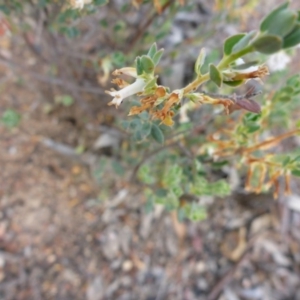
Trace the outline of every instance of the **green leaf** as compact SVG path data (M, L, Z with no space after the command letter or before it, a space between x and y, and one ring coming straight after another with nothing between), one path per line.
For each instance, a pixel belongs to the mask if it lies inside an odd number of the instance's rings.
M139 142L140 142L144 139L143 134L141 130L137 129L138 130L134 131L133 137L134 141Z
M269 27L275 22L277 22L277 16L281 11L286 10L289 4L289 1L286 2L279 6L275 9L268 15L264 18L260 25L260 31L268 31Z
M294 92L294 88L291 86L287 86L283 88L280 90L280 93L285 94L283 93L290 95L292 95Z
M247 126L247 133L250 133L248 134L258 131L260 129L260 125L253 123L255 124L248 123Z
M157 46L155 42L150 48L147 55L151 58L153 59L153 58L157 51Z
M134 130L138 129L141 125L141 120L137 118L133 119L130 123L129 126L128 126L130 130Z
M151 173L149 165L143 165L139 168L138 172L138 176L142 182L143 182L147 184L153 184L155 183L155 179L153 175Z
M159 143L162 144L164 143L164 135L160 128L156 124L152 124L151 131L151 135L154 140Z
M229 55L232 53L233 48L245 35L244 33L240 33L232 36L226 39L224 43L224 49L223 47L224 54L228 56Z
M276 14L276 20L269 25L267 32L271 34L277 35L283 37L291 32L295 26L297 21L297 16L298 16L296 12L288 10L283 10Z
M300 177L300 169L295 169L293 170L292 170L291 174L292 172L292 175L299 177Z
M149 115L147 111L145 111L141 112L138 116L139 118L143 120L148 122L149 120Z
M148 122L147 123L143 123L143 124L140 130L141 130L141 132L143 136L143 138L146 138L151 132L152 124Z
M163 182L164 186L172 189L176 188L182 181L183 180L182 177L183 170L182 169L179 165L175 164L174 164L170 166L165 170L163 178Z
M95 0L93 1L95 5L100 6L102 6L108 3L108 0Z
M287 166L290 162L291 160L289 156L288 156L283 160L282 165L283 167Z
M67 21L70 20L74 20L78 18L79 16L79 10L70 9L66 9L66 10L62 12L58 15L57 22L63 24L67 24Z
M243 84L244 80L237 80L235 81L223 81L223 83L229 86L234 87L238 86L242 84Z
M288 95L283 95L279 97L278 100L278 101L286 103L286 102L290 102L292 99L292 97Z
M102 19L102 21L101 19L99 23L103 28L107 28L108 27L108 23L106 19Z
M183 193L183 192L182 188L178 185L177 185L173 187L172 188L172 192L175 196L179 198Z
M255 35L256 35L256 31L252 31L247 34L235 44L232 50L232 53L235 53L241 50L247 46Z
M217 68L217 67L212 64L211 63L209 67L209 71L210 79L219 87L221 87L222 81L222 75Z
M230 188L229 183L224 180L218 180L218 181L211 184L210 186L211 192L212 190L212 195L215 195L223 197L224 196L229 195L231 191Z
M220 55L221 55L219 51L215 49L208 52L205 58L204 63L201 68L201 73L203 74L208 72L209 71L209 67L210 63L212 63L219 59Z
M112 166L112 168L117 175L122 176L125 174L125 170L124 168L119 161L115 160L113 160L111 164Z
M145 209L145 213L147 214L151 213L154 209L154 204L153 195L150 197L149 197L145 204L144 209Z
M113 28L114 32L116 32L116 33L126 28L126 26L124 22L122 21L118 21L120 22L117 22Z
M281 37L274 35L266 35L260 37L253 42L252 45L256 51L257 51L264 54L272 54L277 52L282 48L282 44L283 42Z
M141 58L141 65L142 71L146 73L146 74L150 74L153 73L154 69L154 64L151 58L148 56L143 55Z
M131 121L123 120L121 123L122 128L126 130L129 128L130 122Z
M226 165L230 164L229 163L229 161L227 160L222 160L224 161L220 161L212 162L212 168L215 169L220 169Z
M298 162L300 162L300 155L298 156L297 156L291 160L291 163Z
M4 5L0 5L0 12L1 10L4 14L9 15L11 11L10 10L8 6Z
M194 221L194 222L204 220L207 218L207 212L205 208L194 202L190 205L187 205L185 208L185 214L189 220Z
M78 36L79 36L80 33L78 29L74 27L64 27L63 30L64 34L68 36L70 38L74 38Z
M259 120L260 118L261 120L261 115L251 113L247 113L245 116L244 120L243 121L246 125L248 121L252 122L255 122Z
M283 44L283 49L293 47L299 44L300 42L300 24L298 23L294 28L291 33L284 37Z
M165 189L160 188L160 189L155 190L155 195L158 197L163 198L161 197L166 197L168 195L168 191L169 190Z
M12 128L18 125L21 119L20 113L19 115L16 111L15 111L11 109L7 109L3 114L1 120L1 121L6 127L11 128Z
M287 85L290 86L295 86L299 84L300 82L300 75L298 74L296 74L292 76L287 80Z
M136 65L137 73L137 75L141 75L143 74L143 70L141 62L141 57L137 57L135 61Z
M163 54L164 50L165 49L161 49L157 52L156 53L153 58L153 62L155 66L158 64Z
M206 49L202 48L196 61L194 68L194 70L197 75L201 75L201 68L203 65L205 60L206 54L205 50Z
M72 105L74 103L74 99L69 95L60 95L55 97L55 102L62 104L62 105L67 107Z
M111 57L112 61L113 64L119 67L125 66L124 65L125 61L125 57L123 53L119 51L115 51L117 52L112 53Z

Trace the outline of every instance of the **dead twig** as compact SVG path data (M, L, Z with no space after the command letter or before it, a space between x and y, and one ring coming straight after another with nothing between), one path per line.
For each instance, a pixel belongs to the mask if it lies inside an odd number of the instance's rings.
M246 248L244 252L240 258L236 263L233 268L226 273L217 283L212 289L207 298L207 300L217 300L224 287L228 285L232 279L234 275L237 270L241 265L248 257L250 254L249 252L254 244L258 237L262 235L260 231L260 235L253 236L249 241Z
M126 50L125 53L130 53L140 39L143 35L147 29L152 23L159 14L160 13L156 12L154 14L147 19L143 26L140 27L135 34L133 39L130 44L129 42L129 46ZM170 0L162 6L161 11L161 13L167 9L172 3L173 1Z
M60 86L70 90L71 91L85 92L98 95L104 96L106 95L102 89L94 87L84 86L79 86L71 82L64 79L58 78L36 73L35 72L6 59L0 56L0 63L4 65L9 68L15 68L22 72L26 73L28 75L32 78L38 81L48 84Z

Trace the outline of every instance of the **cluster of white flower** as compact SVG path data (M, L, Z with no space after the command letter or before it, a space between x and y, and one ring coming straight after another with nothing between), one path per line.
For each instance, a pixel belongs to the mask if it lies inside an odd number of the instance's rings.
M84 5L88 4L92 2L92 0L70 0L70 4L73 9L83 9Z

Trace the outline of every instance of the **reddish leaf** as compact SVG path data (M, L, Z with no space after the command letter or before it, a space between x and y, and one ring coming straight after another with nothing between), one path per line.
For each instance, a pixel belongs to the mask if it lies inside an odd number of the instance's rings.
M259 113L261 112L261 108L259 104L253 100L251 99L240 99L242 100L237 100L236 104L241 108L254 113Z

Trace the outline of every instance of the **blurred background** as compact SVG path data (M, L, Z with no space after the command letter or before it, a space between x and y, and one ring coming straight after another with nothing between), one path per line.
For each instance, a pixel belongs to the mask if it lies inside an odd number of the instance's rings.
M202 46L207 49L210 62L221 58L223 41L230 35L257 29L261 18L278 4L276 0L261 1L257 0L167 1L150 1L96 0L81 9L70 9L66 1L28 0L1 0L0 5L0 154L0 299L9 300L79 299L158 300L166 299L191 300L236 300L240 299L283 300L300 299L300 214L299 181L291 181L292 195L274 200L271 193L256 194L244 192L245 174L239 172L231 165L214 169L210 174L211 178L227 179L233 192L228 196L207 195L196 198L206 210L201 221L180 220L175 212L155 203L149 203L144 185L137 179L137 172L144 162L151 162L158 157L173 156L175 146L161 145L155 142L143 143L132 133L136 125L127 114L134 100L130 100L118 109L106 105L112 99L104 92L115 86L110 83L113 70L126 66L132 66L136 56L147 52L153 42L166 50L157 70L161 83L174 89L182 87L191 81L194 71L193 66ZM191 144L177 144L176 151L186 158L191 154L190 149L201 143L201 139L214 128L223 124L219 119L214 123L205 118L214 111L198 109L180 117L188 118L184 125L164 130L167 137L184 131L193 138ZM289 76L300 73L299 50L294 49L271 56L267 63L271 74L263 83L253 82L265 93L270 93L283 84ZM293 119L284 114L273 117L278 121L270 131L278 132ZM292 138L278 148L285 150L299 149L300 140ZM291 5L299 9L299 2L293 1ZM189 194L181 202L193 200Z

